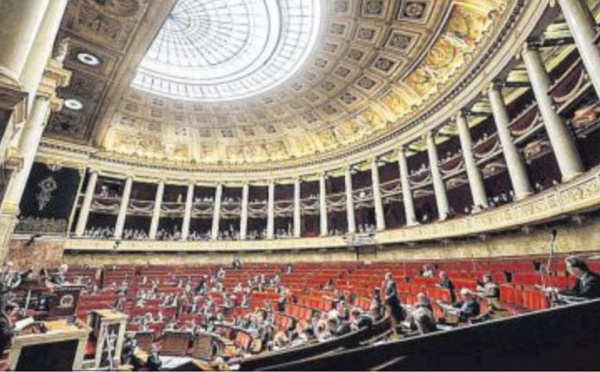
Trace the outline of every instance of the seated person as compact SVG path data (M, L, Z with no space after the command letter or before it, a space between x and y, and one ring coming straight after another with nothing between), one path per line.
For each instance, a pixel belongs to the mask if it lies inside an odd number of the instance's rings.
M57 271L51 274L50 275L48 282L48 287L53 288L63 286L65 283L65 275L68 270L68 265L64 264L60 265Z
M150 353L148 356L146 363L146 368L150 371L159 371L161 368L162 364L162 360L161 360L159 355L157 346L153 344L151 347Z
M493 299L498 300L500 296L500 289L498 285L494 282L490 274L484 274L482 283L478 282L477 289L479 297L489 299Z
M438 287L447 289L450 291L450 295L451 301L452 303L456 302L455 288L454 285L447 275L444 271L439 272L440 281L437 285Z
M273 338L273 349L277 350L285 347L289 345L290 341L285 332L279 331L278 331Z
M328 339L332 337L331 329L330 328L330 324L325 315L324 317L319 320L315 328L315 334L316 336L319 341L323 341ZM335 319L334 320L333 318L332 325L337 325Z
M137 341L133 335L134 334L127 334L124 341L122 350L121 355L121 365L133 364L134 355L138 347L137 345Z
M16 314L16 308L10 309L5 298L1 298L0 301L0 355L8 348L12 341L15 331L14 332L13 321Z
M352 332L362 328L370 328L373 324L373 318L367 314L366 314L359 308L354 308L350 313L350 325Z
M434 273L432 269L427 265L424 265L422 270L421 273L422 277L427 277L432 278L434 277Z
M475 299L475 295L468 289L464 288L459 292L462 298L462 302L459 302L453 305L458 311L459 321L465 321L471 318L476 317L480 315L480 307L479 303Z
M415 309L423 308L433 313L433 309L431 305L430 299L427 297L425 293L421 292L417 294L417 301L414 306Z
M371 298L371 301L369 311L370 315L374 318L375 321L382 319L384 316L384 309L383 304L381 300L380 294L380 290L379 288L375 288L373 295Z
M416 328L420 334L425 334L433 332L437 330L436 321L433 312L425 307L421 307L415 309L411 314L411 328Z
M333 329L333 334L334 336L339 337L347 334L351 332L352 331L351 327L351 323L349 321L341 320L338 317L337 322L337 324L335 328L331 328Z
M584 261L577 257L572 256L565 259L568 272L576 278L575 284L571 289L558 291L558 295L574 297L587 300L600 298L600 275L592 272Z

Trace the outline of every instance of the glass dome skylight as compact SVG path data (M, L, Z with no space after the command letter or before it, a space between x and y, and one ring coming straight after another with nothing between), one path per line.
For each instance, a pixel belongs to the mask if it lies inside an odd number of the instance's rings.
M296 72L305 61L316 43L320 24L320 0L179 0L170 14L140 65L132 85L136 88L172 98L202 101L221 101L239 99L262 93L282 83Z

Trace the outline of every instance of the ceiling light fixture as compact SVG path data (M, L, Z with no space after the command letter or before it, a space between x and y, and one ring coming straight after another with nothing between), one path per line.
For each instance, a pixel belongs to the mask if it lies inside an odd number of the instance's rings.
M74 111L78 111L82 109L83 108L83 104L78 100L74 99L68 99L64 101L64 105L69 109Z
M100 59L94 55L86 52L81 52L77 54L77 58L80 62L89 66L96 66L100 65Z

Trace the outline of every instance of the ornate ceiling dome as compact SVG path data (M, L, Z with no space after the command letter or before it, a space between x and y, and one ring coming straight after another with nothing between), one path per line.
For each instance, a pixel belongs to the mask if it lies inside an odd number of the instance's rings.
M78 45L98 44L97 48L75 46L67 62L68 67L78 71L64 97L78 97L84 106L80 111L64 110L52 117L47 135L95 145L99 150L96 156L143 165L168 166L232 172L260 171L284 167L301 167L369 153L372 146L398 141L399 136L415 127L421 119L439 110L451 95L471 80L502 43L526 3L518 0L178 0L162 14L153 33L143 34L144 15L155 14L154 9L166 6L164 1L126 0L139 8L136 17L124 13L112 17L104 1L82 0L70 5L63 32L78 35ZM88 67L77 61L76 55L84 51L96 55L102 63Z
M203 0L179 0L139 67L132 87L170 98L200 101L219 101L245 98L268 90L284 82L301 67L310 53L317 39L320 23L320 0L231 0L225 1Z

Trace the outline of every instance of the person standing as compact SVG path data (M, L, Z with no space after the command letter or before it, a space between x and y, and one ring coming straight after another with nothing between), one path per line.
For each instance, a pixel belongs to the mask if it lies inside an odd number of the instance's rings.
M396 333L401 321L404 319L404 313L398 295L396 282L393 279L392 274L389 272L385 274L384 283L385 306L388 313L390 317L392 324L393 331Z

